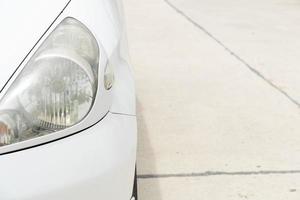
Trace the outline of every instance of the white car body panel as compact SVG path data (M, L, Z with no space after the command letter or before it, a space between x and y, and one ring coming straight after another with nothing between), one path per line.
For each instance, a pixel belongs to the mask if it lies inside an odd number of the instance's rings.
M91 200L107 199L116 200L129 200L131 196L134 172L136 145L136 118L122 115L109 114L102 120L104 121L83 132L67 138L48 144L0 157L1 174L0 185L0 200L7 200Z
M99 43L101 54L100 58L99 85L95 103L91 111L83 121L76 125L65 130L16 144L0 147L0 172L3 172L0 179L0 200L73 200L86 199L91 200L96 199L127 200L131 198L136 158L137 134L136 126L135 91L133 76L128 60L128 54L126 46L126 37L120 9L120 2L116 0L73 0L69 1L57 0L40 1L36 0L19 1L15 0L5 0L0 2L0 22L5 25L4 30L0 32L3 43L0 47L0 87L6 85L0 94L1 99L27 62L40 45L57 25L66 17L74 17L88 27ZM106 91L103 87L103 77L104 65L107 60L115 67L115 82L112 90Z

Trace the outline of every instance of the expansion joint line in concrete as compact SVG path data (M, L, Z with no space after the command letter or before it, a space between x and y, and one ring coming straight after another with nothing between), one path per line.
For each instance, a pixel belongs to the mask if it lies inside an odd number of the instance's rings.
M164 174L141 174L137 176L139 180L140 179L146 179L165 178L180 178L197 177L201 177L220 176L247 176L270 175L279 175L290 174L288 175L295 174L300 174L300 170L293 170L279 171L273 170L275 171L243 171L233 172L215 171L211 171L196 173L184 173Z
M273 83L269 80L261 73L252 66L237 54L229 48L222 42L205 28L199 24L185 13L168 0L164 0L165 4L166 3L179 14L192 24L197 28L199 29L207 35L221 46L231 55L237 59L239 61L252 72L262 79L263 80L273 88L279 92L287 98L287 99L298 107L300 108L300 103L295 99L291 96L285 91Z

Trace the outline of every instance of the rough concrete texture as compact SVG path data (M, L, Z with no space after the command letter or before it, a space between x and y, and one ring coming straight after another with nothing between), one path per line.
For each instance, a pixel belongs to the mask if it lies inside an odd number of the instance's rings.
M137 86L139 134L138 168L140 191L140 198L144 200L162 199L167 200L220 199L251 199L255 200L266 199L300 199L300 114L299 110L300 94L300 81L298 77L300 73L300 0L209 0L124 0L130 50Z

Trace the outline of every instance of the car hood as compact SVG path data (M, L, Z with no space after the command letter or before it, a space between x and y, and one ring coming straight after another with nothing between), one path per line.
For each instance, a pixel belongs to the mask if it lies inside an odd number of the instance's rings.
M6 83L21 63L43 34L68 3L69 0L28 0L24 1L16 0L0 0L0 23L1 27L0 34L0 90L2 90Z

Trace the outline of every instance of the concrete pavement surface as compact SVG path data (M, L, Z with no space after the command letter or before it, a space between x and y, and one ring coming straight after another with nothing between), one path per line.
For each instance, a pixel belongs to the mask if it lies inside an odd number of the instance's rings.
M130 51L136 80L138 107L139 141L138 157L139 191L141 200L191 200L206 199L215 200L222 199L234 200L243 199L264 200L268 199L279 200L300 199L300 79L300 4L299 0L177 0L124 0Z

